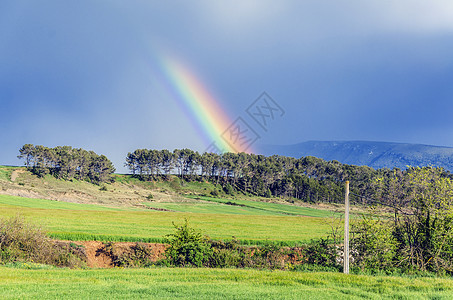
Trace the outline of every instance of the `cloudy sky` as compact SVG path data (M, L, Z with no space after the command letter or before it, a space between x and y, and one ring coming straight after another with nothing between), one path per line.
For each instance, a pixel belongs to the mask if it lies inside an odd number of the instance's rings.
M403 142L453 146L453 2L449 0L357 0L269 1L263 0L211 1L112 1L40 1L2 0L0 7L0 164L19 165L18 150L25 143L40 144L47 146L70 145L107 155L121 171L126 153L139 148L161 149L190 148L203 152L208 145L204 132L197 129L197 121L174 93L177 88L165 74L162 61L165 57L181 61L232 121L240 117L261 136L254 148L261 144L292 144L309 140L361 140ZM264 131L245 111L265 91L284 112L268 122Z

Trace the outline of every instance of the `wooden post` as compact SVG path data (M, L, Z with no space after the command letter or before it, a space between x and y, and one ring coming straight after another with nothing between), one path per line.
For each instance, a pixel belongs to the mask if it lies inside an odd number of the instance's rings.
M344 272L345 274L349 274L349 181L346 181L345 184L345 220L344 241Z

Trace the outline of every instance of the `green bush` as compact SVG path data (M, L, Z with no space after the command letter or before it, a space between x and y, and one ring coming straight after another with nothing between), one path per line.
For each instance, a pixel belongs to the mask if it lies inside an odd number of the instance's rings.
M319 267L324 267L340 269L341 267L337 261L337 250L334 245L330 244L328 240L320 238L322 239L310 241L312 242L306 246L303 251L303 255L305 259L304 263L311 265L315 265Z
M165 242L169 244L169 247L165 250L166 260L165 260L169 265L180 266L189 266L200 267L207 265L212 254L212 250L210 245L207 241L207 238L203 236L201 232L190 227L187 219L186 218L184 224L180 225L173 224L176 230L175 233L167 235Z
M0 219L0 263L23 262L30 262L48 264L63 267L78 267L83 266L86 259L85 249L80 247L72 247L68 244L63 242L56 242L49 239L43 231L32 223L25 222L24 218L18 216L7 219Z
M183 185L183 181L182 181L177 177L173 177L169 184L171 189L177 192L180 192L181 190L181 186Z
M314 241L303 247L284 247L270 242L261 246L249 246L241 245L239 241L234 238L229 241L210 240L200 232L190 227L187 218L182 225L176 225L173 223L175 230L174 234L167 235L166 241L169 245L165 252L165 259L157 263L171 266L194 267L205 267L222 268L227 267L246 268L269 269L296 269L294 268L303 269L341 270L341 267L337 261L337 249L326 239L322 239Z
M246 247L242 247L237 239L234 238L230 241L226 241L210 240L209 243L213 250L212 255L209 262L209 267L218 267L222 268L227 267L240 267L243 260L245 256L243 249Z
M227 183L223 189L226 194L229 195L234 196L236 193L235 189L228 183Z
M394 268L395 264L397 242L394 236L393 227L388 220L381 220L370 217L362 217L364 218L352 222L351 230L354 238L351 241L351 249L354 249L357 253L354 258L354 266L358 267L362 270L390 270Z

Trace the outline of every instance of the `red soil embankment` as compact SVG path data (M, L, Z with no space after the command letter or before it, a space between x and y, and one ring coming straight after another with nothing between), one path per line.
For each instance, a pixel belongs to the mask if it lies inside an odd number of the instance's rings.
M68 244L72 243L83 247L84 252L86 257L87 266L91 268L110 268L114 267L112 252L109 248L109 244L97 241L60 241ZM152 254L149 258L154 262L163 258L163 254L167 246L168 245L156 243L140 243L150 249ZM132 247L133 247L138 243L132 242L116 242L110 244L114 246L115 251L115 255L118 255L130 252L132 251Z

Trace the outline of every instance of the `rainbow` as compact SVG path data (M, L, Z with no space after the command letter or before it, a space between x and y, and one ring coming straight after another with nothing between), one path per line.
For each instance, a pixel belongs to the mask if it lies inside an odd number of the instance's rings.
M207 143L211 145L216 145L217 148L223 152L251 152L250 147L249 149L238 147L232 148L221 136L233 122L226 113L220 106L216 98L212 96L207 89L197 77L191 69L173 57L165 57L160 60L161 64L161 68L169 84L169 87L172 91L173 95L177 98L178 102L184 106L185 110Z

